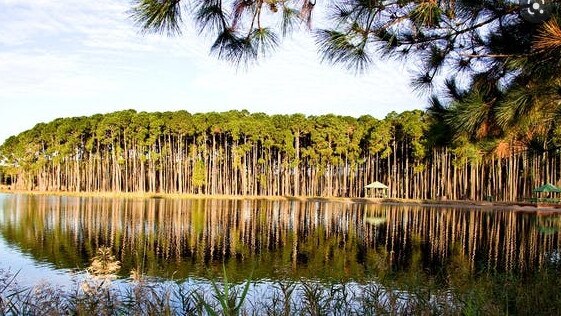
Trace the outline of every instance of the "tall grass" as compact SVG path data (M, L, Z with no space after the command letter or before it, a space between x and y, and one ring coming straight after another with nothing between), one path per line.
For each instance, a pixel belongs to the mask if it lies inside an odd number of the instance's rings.
M209 282L163 282L142 277L123 280L109 281L88 275L63 288L44 283L27 288L17 285L18 274L0 270L0 315L283 315L399 315L403 314L426 315L432 314L449 315L547 314L561 314L561 283L555 270L546 270L529 277L517 277L510 275L491 275L479 276L459 287L436 287L428 282L423 286L409 287L387 280L361 283L353 282L336 282L328 283L311 280L291 281L249 281L239 284L230 283L226 277Z
M199 293L195 292L199 302L203 305L206 313L212 316L218 315L231 316L236 316L242 313L242 308L248 293L251 282L249 278L239 294L239 288L229 283L225 267L223 265L223 281L221 285L218 285L216 281L212 279L211 283L213 292L213 300L219 303L218 309L216 304L209 303L207 297Z

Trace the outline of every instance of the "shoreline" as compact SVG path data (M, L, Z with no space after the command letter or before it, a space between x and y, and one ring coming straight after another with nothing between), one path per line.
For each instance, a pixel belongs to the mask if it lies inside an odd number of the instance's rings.
M13 194L43 195L60 196L85 197L119 198L132 199L210 199L218 200L222 199L233 200L259 200L282 201L317 201L351 203L375 204L414 205L422 206L475 208L484 209L510 209L515 211L534 212L561 213L561 205L539 205L521 202L495 202L464 200L423 200L392 198L345 197L299 196L280 196L258 195L228 195L218 194L214 195L208 194L170 193L132 192L84 192L50 191L10 190L0 187L0 193Z

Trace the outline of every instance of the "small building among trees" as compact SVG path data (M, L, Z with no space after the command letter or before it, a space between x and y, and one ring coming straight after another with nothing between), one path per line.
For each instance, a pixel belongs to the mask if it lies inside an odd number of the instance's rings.
M387 197L388 186L378 181L369 184L365 186L366 192L366 197L382 198Z

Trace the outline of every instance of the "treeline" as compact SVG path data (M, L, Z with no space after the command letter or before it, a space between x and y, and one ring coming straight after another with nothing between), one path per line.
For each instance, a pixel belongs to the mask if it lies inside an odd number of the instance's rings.
M15 189L50 191L87 191L186 193L194 194L327 196L360 197L366 194L364 186L376 180L388 184L388 197L422 199L482 199L515 200L530 196L534 187L545 182L557 183L561 170L561 158L558 151L537 151L520 145L496 141L477 145L461 139L449 140L446 130L427 113L419 110L391 114L380 120L367 115L357 118L333 115L305 116L301 114L285 115L270 115L237 111L190 114L186 111L149 113L128 110L101 115L57 119L51 122L38 124L33 128L9 139L0 147L1 164L0 182Z

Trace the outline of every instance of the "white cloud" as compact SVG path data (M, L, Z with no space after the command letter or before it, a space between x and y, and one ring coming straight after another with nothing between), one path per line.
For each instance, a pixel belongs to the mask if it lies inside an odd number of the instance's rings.
M2 88L0 91L0 96L5 97L16 97L31 94L43 95L90 96L103 90L109 88L100 78L88 73L88 67L82 63L80 59L74 56L68 56L64 57L56 54L51 54L47 52L38 52L31 54L9 53L0 53L0 73L6 74L0 78L0 85Z
M251 111L274 113L302 112L307 114L334 113L352 115L370 114L381 117L391 110L399 111L421 106L419 102L410 92L406 69L394 62L381 62L365 75L357 76L331 66L319 64L312 37L304 32L295 34L292 39L286 40L272 57L245 71L238 71L228 64L208 55L211 39L201 38L188 27L185 35L173 38L156 35L141 36L128 18L129 2L110 0L83 1L73 0L0 0L0 117L16 117L22 120L17 126L32 126L39 120L50 120L55 116L80 115L126 108L141 110L170 110L188 106L192 112L246 108ZM13 130L13 124L0 124L0 141L8 135L22 130ZM36 111L50 106L50 111Z
M264 62L259 66L247 72L237 72L231 68L217 67L209 67L210 71L199 76L191 82L192 90L206 96L205 103L209 106L215 106L224 100L230 105L246 107L256 111L271 113L301 112L308 114L334 113L357 116L364 114L373 114L380 117L393 110L398 111L420 107L417 100L410 92L408 85L409 79L405 68L396 62L379 62L368 73L361 75L354 75L345 70L318 63L316 55L308 39L299 36L287 44L287 48L282 50L269 60Z

